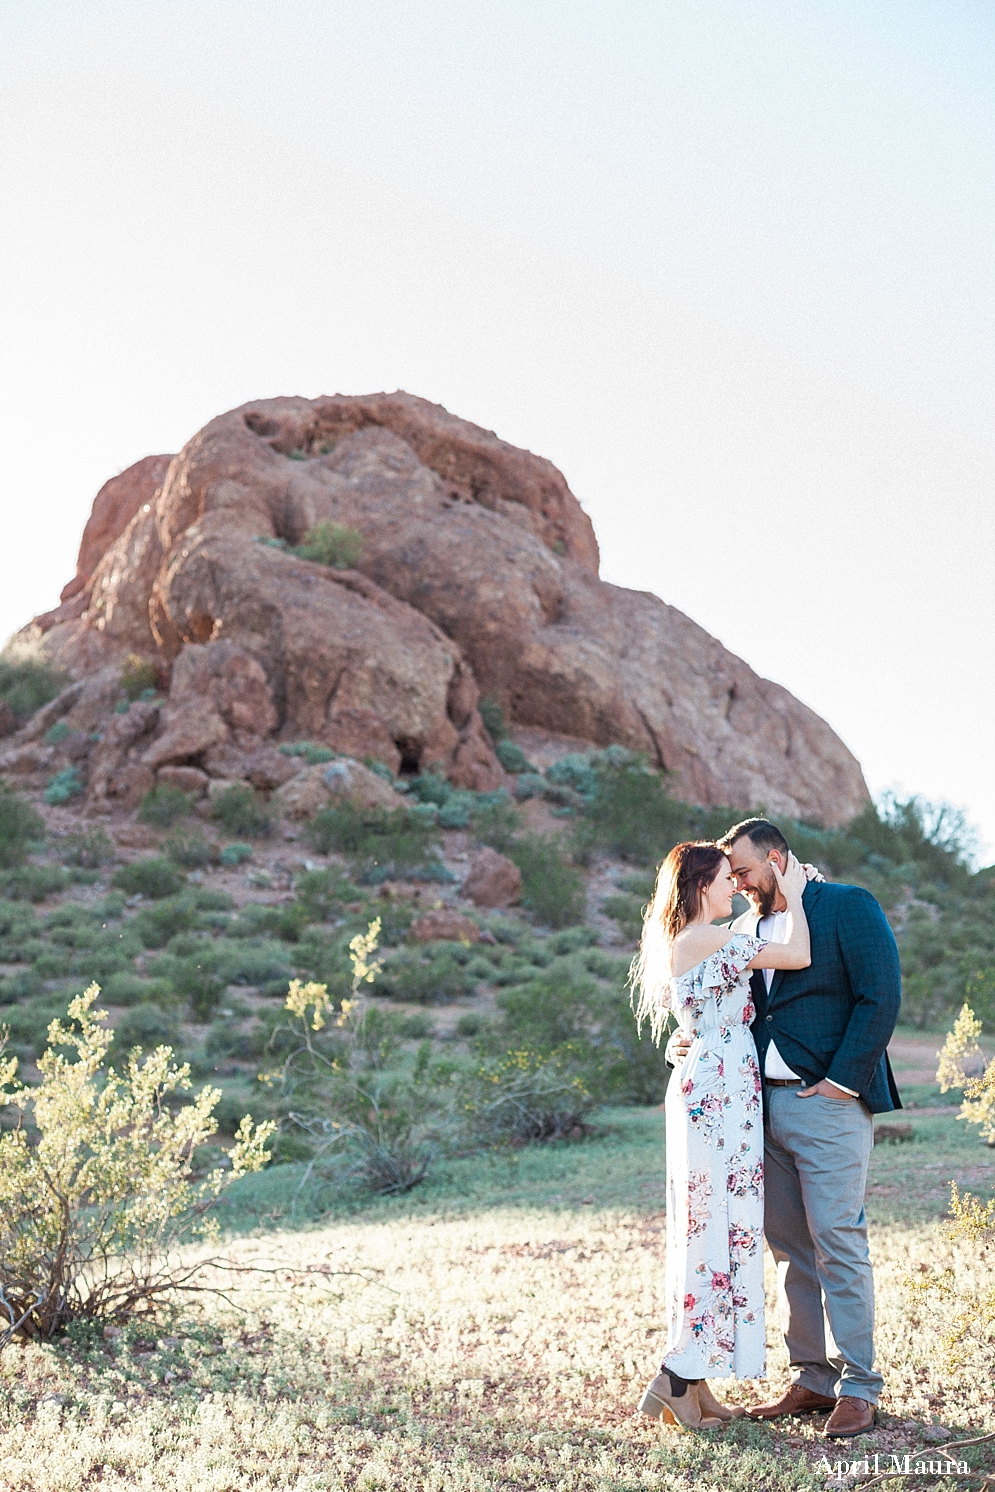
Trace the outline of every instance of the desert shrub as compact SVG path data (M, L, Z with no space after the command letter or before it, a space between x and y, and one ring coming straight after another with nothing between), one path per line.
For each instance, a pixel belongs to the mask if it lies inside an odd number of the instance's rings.
M126 1011L114 1028L115 1040L118 1050L123 1054L136 1047L146 1052L154 1051L156 1047L163 1045L175 1045L179 1036L179 1023L174 1013L154 1003L146 1001L138 1003Z
M508 773L525 773L532 770L523 750L506 737L496 742L495 751L501 765Z
M126 659L121 671L120 679L122 688L129 701L134 701L149 693L155 694L158 678L155 662L132 653Z
M412 779L408 785L408 794L419 802L425 804L433 804L440 808L448 801L453 791L450 785L440 774L430 771Z
M160 1004L168 1000L171 992L168 984L162 980L144 978L131 970L124 970L111 975L104 989L109 1003L116 1006L133 1006L149 1001L154 1001Z
M13 1005L32 998L42 992L42 979L32 967L11 974L0 980L0 1005Z
M476 804L476 796L472 791L454 790L447 801L440 809L438 815L438 824L440 828L450 830L467 828L471 824Z
M269 940L247 939L243 941L224 942L212 946L211 957L213 967L226 984L257 986L277 978L290 976L290 956L288 950L279 943Z
M583 816L575 825L574 838L576 849L584 857L597 849L643 864L657 864L688 831L687 809L668 795L659 776L649 771L638 758L616 764L607 760L598 762L592 769L592 787L587 791Z
M43 738L47 745L57 745L73 734L72 729L65 720L59 720L46 731Z
M287 756L302 758L308 766L319 764L333 760L336 754L332 749L326 746L307 741L302 741L281 745L278 749Z
M53 806L63 805L84 792L84 783L75 767L67 766L51 777L44 791L45 802Z
M504 851L518 867L522 876L522 904L541 922L553 928L561 928L583 921L585 909L585 886L583 876L565 858L561 842L555 839L545 839L532 833L511 841Z
M303 559L335 568L355 568L362 560L364 548L363 535L357 530L324 519L306 532L302 542L292 548L291 552Z
M143 822L162 828L168 828L192 811L192 798L178 788L165 784L158 784L145 795L140 806L138 816Z
M494 1053L502 1048L526 1048L534 1053L551 1054L569 1046L573 1067L582 1075L585 1087L599 1103L659 1103L665 1094L668 1073L664 1057L649 1039L640 1041L624 988L624 966L605 969L612 981L606 984L596 980L582 964L563 961L527 982L502 990L496 999L501 1018L488 1034L488 1046Z
M467 1039L478 1037L487 1029L488 1023L486 1017L477 1012L466 1012L459 1016L454 1028L455 1035L460 1038Z
M938 1055L939 1063L936 1078L943 1093L959 1088L965 1095L959 1117L968 1123L979 1127L983 1138L989 1146L995 1146L995 1061L987 1062L980 1045L983 1025L969 1005L965 1002Z
M231 894L221 889L201 886L193 886L192 893L195 904L200 911L206 913L220 913L230 911L234 908L235 902Z
M348 858L354 876L361 881L375 883L393 876L428 871L437 860L438 846L437 835L433 826L416 821L407 809L387 810L383 808L363 809L349 801L320 810L307 830L312 843L322 853L337 851Z
M235 841L227 845L221 850L219 859L222 865L228 867L236 867L249 861L253 858L254 851L251 845Z
M160 899L155 905L142 909L130 920L129 927L138 935L144 948L151 949L162 949L178 934L200 929L203 925L202 916L193 897L187 893Z
M224 930L225 937L238 940L258 936L267 932L275 931L279 924L283 908L251 901L227 921Z
M117 848L103 829L97 828L75 830L67 835L60 847L60 857L64 864L89 869L97 869L105 864L112 863L117 857Z
M273 826L272 815L262 800L249 785L234 784L214 799L212 806L212 817L219 822L229 835L250 838L261 838L270 836Z
M524 821L521 811L516 808L509 794L502 790L494 794L478 795L478 802L473 817L473 832L477 840L505 854L521 829Z
M634 942L640 938L642 926L642 909L645 903L630 895L615 893L605 898L601 903L601 910L603 914L617 921L622 932Z
M507 736L507 727L504 711L500 704L492 698L480 700L478 708L482 721L492 740L496 744Z
M195 954L182 958L157 961L155 973L166 979L172 990L188 1004L191 1017L195 1022L204 1023L209 1021L220 1004L227 987L227 980L216 972L207 956L200 958Z
M130 1056L117 1069L106 1062L114 1034L100 1024L101 1013L91 1009L100 990L94 985L68 1005L69 1027L57 1022L39 1063L41 1083L29 1088L16 1081L16 1058L0 1065L0 1103L16 1111L19 1127L0 1136L0 1295L9 1323L0 1342L14 1335L47 1340L75 1319L122 1321L189 1283L196 1268L176 1263L180 1244L206 1232L204 1216L230 1181L265 1164L271 1125L242 1125L224 1171L220 1167L200 1182L193 1181L194 1152L217 1128L211 1114L220 1095L209 1087L174 1112L167 1098L189 1087L188 1068L176 1066L169 1048L161 1048L141 1062ZM29 1122L38 1141L28 1142Z
M163 842L163 850L166 856L176 864L186 869L198 869L216 862L219 858L218 846L208 840L202 828L198 826L188 827L179 826Z
M33 1060L45 1051L51 1022L65 1012L67 997L63 991L47 991L42 988L42 976L37 976L26 987L26 993L17 1004L13 1004L5 1011L3 1024L14 1051L27 1060Z
M0 696L19 719L25 719L58 695L69 682L68 674L38 657L20 656L10 647L0 655Z
M61 867L26 864L10 870L0 871L0 895L9 899L36 902L44 901L57 892L66 888L70 883L70 876Z
M443 1003L471 993L478 983L470 973L471 960L466 949L460 944L435 943L420 949L401 948L385 957L382 972L377 983L378 993L399 1001L414 1003Z
M435 1030L434 1024L426 1013L419 1011L397 1017L397 1029L401 1037L406 1040L427 1040L433 1037Z
M253 1055L253 1041L251 1032L243 1027L242 1022L229 1016L223 1019L213 1021L207 1034L204 1045L205 1056L214 1061L221 1059L238 1060L249 1060ZM219 1123L225 1128L225 1118L218 1112Z
M0 783L0 868L8 869L22 865L26 859L29 843L43 839L44 834L44 824L40 816L22 796L13 791L5 783Z
M583 1132L584 1122L597 1103L587 1088L574 1052L568 1047L551 1054L524 1050L509 1052L502 1057L486 1060L460 1084L458 1101L461 1124L470 1142L479 1145L544 1142Z
M113 884L130 895L141 895L155 900L174 896L183 886L183 878L171 861L163 857L146 857L119 868L114 874Z

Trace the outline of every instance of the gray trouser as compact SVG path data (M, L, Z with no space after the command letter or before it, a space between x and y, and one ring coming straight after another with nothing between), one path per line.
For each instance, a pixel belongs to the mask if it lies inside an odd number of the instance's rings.
M791 1380L824 1396L850 1395L876 1404L884 1381L873 1368L874 1289L868 1246L864 1199L868 1163L873 1141L873 1120L861 1100L838 1100L817 1094L803 1099L796 1088L769 1088L765 1141L765 1234L777 1264L782 1327L789 1356Z

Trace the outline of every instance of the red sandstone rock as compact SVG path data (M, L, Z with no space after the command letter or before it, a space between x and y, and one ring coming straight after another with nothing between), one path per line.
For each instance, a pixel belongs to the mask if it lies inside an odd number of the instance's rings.
M483 847L472 859L469 873L463 883L460 893L480 907L497 908L511 906L520 899L522 887L521 872L513 862L490 847Z
M194 767L186 766L164 766L156 772L156 782L200 797L206 792L209 779L206 773Z
M448 941L452 942L473 943L480 940L480 928L469 918L452 909L440 908L422 914L409 928L409 938L416 942Z
M394 811L405 806L402 799L391 786L362 764L353 760L343 759L329 763L319 764L306 768L276 791L273 796L273 804L290 819L310 818L334 800L348 800L364 808L383 808Z
M145 457L104 484L95 497L90 517L84 529L79 552L76 576L63 589L60 599L64 604L86 588L99 562L144 504L152 504L160 490L172 457L167 455Z
M184 649L230 644L260 667L266 686L249 691L247 670L225 694L212 671L196 674L202 720L193 707L168 711L165 737L155 742L148 764L202 759L239 728L263 732L271 700L278 738L326 740L409 770L437 764L459 783L480 788L505 781L475 709L477 689L501 702L511 723L605 745L614 741L636 748L673 774L674 790L700 803L755 806L838 825L869 801L858 764L826 724L782 689L758 677L693 622L655 597L606 585L597 577L597 550L589 522L555 467L424 401L397 394L256 402L216 418L175 458L147 515L140 507L95 567L86 611L53 622L45 634L50 654L82 679L137 652L184 671ZM313 565L258 540L298 542L308 528L327 520L360 529L366 548L357 573Z

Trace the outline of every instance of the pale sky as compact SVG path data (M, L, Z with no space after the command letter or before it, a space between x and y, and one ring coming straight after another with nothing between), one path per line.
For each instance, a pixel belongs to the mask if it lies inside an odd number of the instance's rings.
M873 791L893 785L965 807L995 855L993 652L995 13L987 3L704 0L268 0L0 0L0 503L0 634L56 603L98 485L145 453L175 451L213 415L253 397L408 389L554 460L594 519L607 579L660 594L822 714L859 757Z

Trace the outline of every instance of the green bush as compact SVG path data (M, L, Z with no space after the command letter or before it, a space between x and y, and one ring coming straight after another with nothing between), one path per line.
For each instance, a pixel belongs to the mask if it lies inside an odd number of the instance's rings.
M507 728L504 712L500 704L491 697L480 701L478 708L483 724L495 745L507 736Z
M152 1001L161 1004L169 998L171 988L165 981L145 978L131 971L123 971L112 974L103 990L110 1005L129 1007Z
M506 855L510 846L521 829L524 821L521 811L516 808L509 794L501 789L498 793L478 796L478 804L473 816L473 833L478 842L489 846Z
M363 809L349 801L321 810L310 823L308 835L313 845L322 853L336 851L348 857L354 875L362 881L373 883L408 872L428 869L438 853L437 834L433 826L416 821L407 809L387 810L381 807Z
M522 904L542 923L553 928L562 928L583 921L585 909L585 885L583 877L565 858L560 841L529 834L510 841L504 853L519 867L522 877Z
M145 795L140 806L138 816L143 822L162 828L168 828L191 812L193 804L192 798L178 788L165 784L158 784Z
M51 664L37 659L19 658L11 651L5 651L0 657L0 696L19 719L25 719L58 695L69 682L68 674Z
M526 773L532 770L524 752L509 739L498 739L495 749L498 759L502 767L509 773Z
M291 552L303 559L335 568L354 568L361 563L364 550L363 535L357 530L324 519L306 532L302 543L292 548Z
M583 858L596 849L642 864L657 864L688 832L687 809L668 795L659 776L648 771L640 760L630 760L617 765L604 760L593 768L593 787L588 793L583 815L575 827L575 847Z
M65 837L60 847L60 857L64 864L89 869L97 869L106 864L113 862L117 857L116 847L104 830L99 828L75 830Z
M8 869L22 865L26 859L29 843L43 839L44 834L44 823L40 816L22 796L13 791L4 783L0 782L0 868Z
M70 876L61 867L27 864L5 871L0 871L0 895L9 899L36 902L44 901L70 884Z
M458 1101L462 1122L471 1143L483 1145L547 1142L583 1132L584 1122L597 1103L587 1086L574 1052L568 1047L554 1053L537 1053L521 1049L484 1062L460 1084Z
M138 936L145 949L162 949L180 933L200 930L204 925L203 917L193 897L187 893L160 898L155 905L139 910L128 925Z
M72 729L65 720L59 720L44 733L44 742L49 745L58 745L73 734Z
M241 784L234 784L214 799L212 806L212 817L220 823L229 835L250 838L268 837L272 833L273 825L272 817L266 805L251 787Z
M188 869L198 869L217 862L219 858L219 851L216 844L209 842L201 827L176 827L163 843L163 850L167 857L181 867Z
M172 862L164 857L147 857L121 867L114 873L113 884L130 895L142 895L154 900L174 896L182 887L183 879Z
M126 659L120 675L121 685L129 701L139 700L143 695L154 694L157 688L158 676L155 663L136 654L131 654Z
M75 767L67 766L51 777L44 793L44 799L49 805L59 806L84 793L84 784Z
M326 746L307 741L302 741L289 744L280 745L279 750L287 756L302 758L308 766L329 762L335 758L336 754L332 749Z
M122 1057L136 1047L147 1053L162 1045L174 1046L179 1039L179 1023L174 1013L150 1002L142 1002L127 1010L114 1027L116 1049Z
M477 981L469 971L472 960L468 950L460 944L437 943L416 949L403 948L385 955L383 970L375 985L377 993L399 1001L413 1003L443 1003L471 993L476 987Z
M252 846L246 843L234 842L225 846L220 853L220 863L227 867L236 867L249 861L253 858L254 851Z

